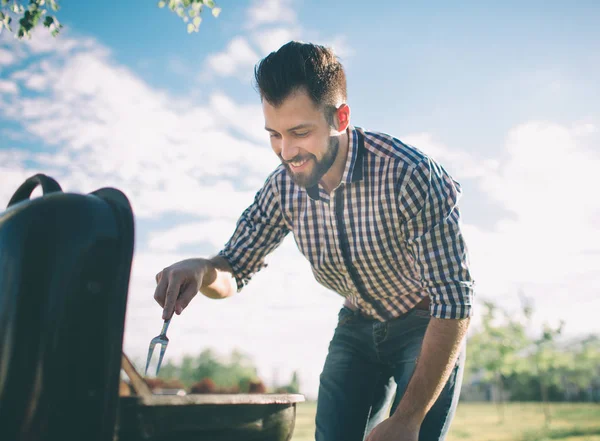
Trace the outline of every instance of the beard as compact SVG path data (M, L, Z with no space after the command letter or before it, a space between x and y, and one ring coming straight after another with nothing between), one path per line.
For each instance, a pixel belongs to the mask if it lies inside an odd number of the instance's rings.
M285 161L280 157L281 160L292 180L295 183L301 187L306 188L312 187L318 184L322 177L324 176L334 163L338 153L339 147L339 137L330 137L327 149L321 160L317 160L316 156L312 154L302 155L298 155L289 161ZM303 161L304 159L313 163L311 171L296 173L291 169L289 162Z

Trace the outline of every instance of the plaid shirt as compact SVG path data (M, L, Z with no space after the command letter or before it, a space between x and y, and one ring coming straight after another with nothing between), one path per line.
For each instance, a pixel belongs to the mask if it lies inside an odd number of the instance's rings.
M239 291L248 283L253 275L266 266L265 259L291 231L301 252L310 262L314 276L319 283L345 297L364 315L381 321L393 319L410 310L426 296L430 297L430 314L439 318L464 318L470 316L473 299L473 284L468 265L468 253L460 227L458 203L462 189L439 164L419 150L388 135L355 127L349 129L350 139L347 161L340 185L330 195L320 186L303 189L294 183L282 164L267 179L264 186L257 192L254 202L242 213L232 236L219 255L227 259L233 270Z

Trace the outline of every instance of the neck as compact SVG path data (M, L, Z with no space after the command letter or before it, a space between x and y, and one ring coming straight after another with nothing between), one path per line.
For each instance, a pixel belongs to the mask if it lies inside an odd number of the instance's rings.
M333 164L326 174L321 179L320 183L327 192L330 193L339 185L342 179L346 164L349 147L349 141L348 130L347 130L339 136L339 146L336 158Z

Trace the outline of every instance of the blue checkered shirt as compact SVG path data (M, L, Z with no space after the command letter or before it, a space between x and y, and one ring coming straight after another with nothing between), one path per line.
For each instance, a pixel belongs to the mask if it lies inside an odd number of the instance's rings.
M457 204L462 193L460 185L434 160L416 148L388 135L351 126L349 130L349 151L341 183L330 195L320 186L304 189L294 183L283 165L271 173L250 206L242 214L231 237L219 255L225 258L232 267L239 292L266 263L266 258L291 230L301 252L309 261L316 280L325 287L347 298L363 315L382 321L393 319L410 310L425 297L429 295L431 316L439 318L464 318L472 315L473 283L469 268L467 248L460 227L460 216Z

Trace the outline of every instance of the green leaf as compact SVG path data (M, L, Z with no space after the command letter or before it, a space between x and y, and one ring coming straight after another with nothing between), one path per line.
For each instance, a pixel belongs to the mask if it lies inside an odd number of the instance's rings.
M200 16L196 16L193 20L193 24L197 29L200 25L202 20Z
M196 30L195 26L191 23L190 22L187 26L187 32L190 33L194 32Z
M160 8L164 8L166 6L166 2L163 0L162 0L158 2L158 7Z
M194 17L198 15L198 12L194 9L190 8L188 12L189 17L193 18Z
M54 22L54 21L53 17L49 16L47 16L44 20L43 24L44 24L45 27L50 27Z
M215 18L219 16L221 12L221 8L216 7L212 9L212 14Z
M210 8L214 8L215 7L215 3L214 0L204 0L204 4Z

